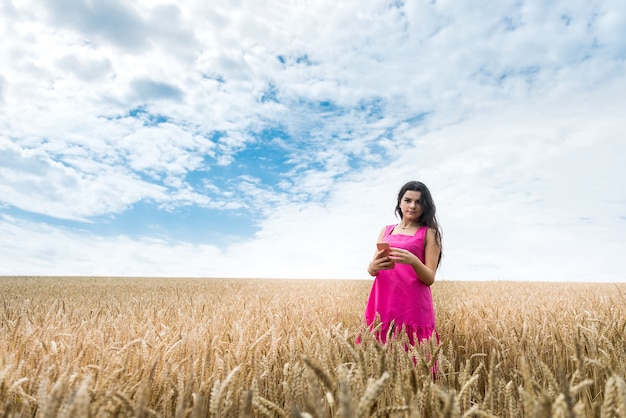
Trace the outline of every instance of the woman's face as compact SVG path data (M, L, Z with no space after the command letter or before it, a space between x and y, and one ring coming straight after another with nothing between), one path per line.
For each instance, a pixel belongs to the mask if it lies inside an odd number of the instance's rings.
M421 196L421 192L408 190L404 194L400 202L400 209L402 213L404 219L408 220L417 221L422 214L423 213L423 209L420 203Z

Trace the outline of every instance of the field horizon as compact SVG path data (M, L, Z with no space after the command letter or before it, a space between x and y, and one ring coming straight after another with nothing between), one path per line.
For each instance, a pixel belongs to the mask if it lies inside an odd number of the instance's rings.
M5 279L136 279L140 280L145 279L198 280L235 280L300 281L317 281L364 282L373 283L374 278L315 278L299 277L287 278L265 277L229 277L207 276L133 276L108 275L0 275L0 280ZM506 283L511 284L534 283L545 283L571 285L583 284L602 285L626 285L626 277L618 281L596 281L592 280L584 281L581 280L575 281L551 280L547 279L530 279L526 280L512 279L497 279L465 280L442 279L438 278L432 286L435 286L440 283Z

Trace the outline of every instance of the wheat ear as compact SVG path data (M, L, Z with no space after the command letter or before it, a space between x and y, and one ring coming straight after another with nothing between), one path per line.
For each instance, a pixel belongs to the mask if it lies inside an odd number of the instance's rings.
M390 376L386 370L382 376L370 385L361 399L357 407L357 417L363 417L368 416L371 408L374 402L380 393L384 388L386 383Z

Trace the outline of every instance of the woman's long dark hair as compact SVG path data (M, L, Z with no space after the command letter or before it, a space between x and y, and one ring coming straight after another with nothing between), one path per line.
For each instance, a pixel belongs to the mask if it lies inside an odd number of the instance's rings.
M409 181L400 189L397 200L397 204L394 212L402 219L403 215L400 206L401 201L407 191L413 191L420 192L421 196L419 202L422 208L423 212L418 219L419 225L431 228L435 231L435 239L440 248L440 252L437 265L438 267L443 254L442 241L442 232L436 217L436 207L432 198L430 191L424 183L417 181Z

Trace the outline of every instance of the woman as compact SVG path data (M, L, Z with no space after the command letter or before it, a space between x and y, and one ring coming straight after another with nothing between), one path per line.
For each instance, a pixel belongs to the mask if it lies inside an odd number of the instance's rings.
M442 256L442 240L441 231L436 218L436 208L428 188L422 182L412 181L407 183L400 189L395 210L400 219L399 224L383 227L378 238L378 242L389 242L390 250L377 250L368 267L368 273L375 278L365 311L365 319L370 328L378 325L377 320L381 322L376 334L377 341L386 343L392 321L395 329L391 330L395 337L400 329L404 329L411 344L419 343L432 337L439 339L436 329L434 310L430 286L434 283L436 271Z

